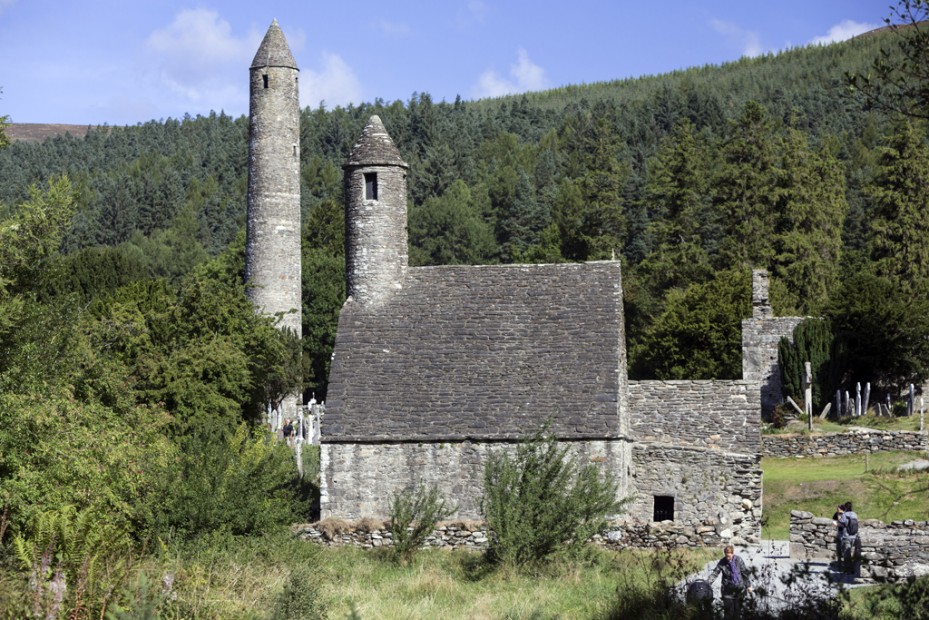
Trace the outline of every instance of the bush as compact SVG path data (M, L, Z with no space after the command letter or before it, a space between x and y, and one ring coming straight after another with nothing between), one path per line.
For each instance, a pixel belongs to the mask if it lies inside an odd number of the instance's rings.
M277 608L273 616L273 620L324 620L327 616L327 608L320 595L319 588L319 575L306 568L300 568L292 572L286 585L278 600Z
M309 515L312 489L300 480L296 469L292 450L264 433L250 433L243 422L236 432L227 437L220 433L192 435L183 439L179 457L164 482L164 498L159 510L152 510L156 534L171 535L184 539L189 539L211 531L224 528L234 535L261 534L278 525L285 525Z
M519 566L542 560L564 546L580 547L592 536L605 528L607 515L617 513L623 504L616 499L617 485L611 474L602 475L593 464L581 466L553 436L540 433L517 446L514 455L501 451L489 455L484 473L482 510L489 532L488 560Z
M457 507L449 507L436 486L408 488L391 497L389 504L389 528L392 535L394 554L402 561L409 561L428 536L434 531L438 522L447 518L456 511Z

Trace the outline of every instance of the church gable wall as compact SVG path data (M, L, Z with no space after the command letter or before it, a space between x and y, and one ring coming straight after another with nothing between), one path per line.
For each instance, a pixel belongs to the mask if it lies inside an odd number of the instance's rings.
M760 423L758 412L757 384L747 381L699 381L693 380L659 381L628 381L628 403L632 436L637 441L711 449L744 454L757 454L761 451Z

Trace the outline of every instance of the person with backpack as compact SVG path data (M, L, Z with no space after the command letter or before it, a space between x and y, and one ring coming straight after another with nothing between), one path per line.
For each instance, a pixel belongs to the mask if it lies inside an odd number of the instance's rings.
M858 515L853 511L853 505L851 501L848 501L840 507L838 519L838 529L840 540L840 546L841 552L839 560L842 564L845 572L855 574L855 562L860 548Z

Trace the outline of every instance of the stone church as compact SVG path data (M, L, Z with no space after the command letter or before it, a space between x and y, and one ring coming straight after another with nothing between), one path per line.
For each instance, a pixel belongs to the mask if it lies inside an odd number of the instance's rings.
M675 528L683 543L755 542L759 537L762 500L760 420L761 386L771 378L770 335L764 280L756 282L757 315L745 323L747 381L628 381L621 267L618 261L551 264L410 267L408 263L407 192L409 168L378 116L371 117L344 166L347 297L340 314L321 438L321 516L351 519L387 516L389 497L406 487L433 483L458 506L457 519L479 519L483 465L491 451L509 449L544 426L585 462L593 463L617 478L620 497L632 498L617 526L647 544L653 527ZM290 247L290 230L299 230L299 207L293 222L293 184L300 176L293 159L300 149L288 119L300 120L295 101L296 65L275 21L252 63L248 253L274 252L269 275L252 275L252 287L286 291L281 301L254 301L264 313L286 312L300 303L288 290L294 261L299 275L299 245Z

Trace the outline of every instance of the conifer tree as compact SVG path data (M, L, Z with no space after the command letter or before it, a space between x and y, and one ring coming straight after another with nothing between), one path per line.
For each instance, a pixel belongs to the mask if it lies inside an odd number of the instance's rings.
M877 274L899 280L903 283L925 290L929 282L929 148L914 126L906 122L891 138L880 158L878 172L871 187L871 194L875 204L875 210L868 247Z
M792 307L780 308L781 312L813 314L822 306L837 283L844 222L848 207L845 195L844 171L834 155L827 147L813 152L804 133L792 128L783 142L784 149L779 179L777 232L774 237L775 254L771 269L793 300Z
M776 206L779 194L777 183L777 155L780 147L771 126L766 109L757 101L748 101L744 107L741 115L731 126L729 136L722 148L722 163L714 180L716 212L726 233L721 250L720 265L734 267L767 265L773 255L772 239L775 228Z

